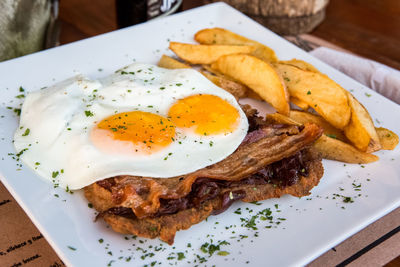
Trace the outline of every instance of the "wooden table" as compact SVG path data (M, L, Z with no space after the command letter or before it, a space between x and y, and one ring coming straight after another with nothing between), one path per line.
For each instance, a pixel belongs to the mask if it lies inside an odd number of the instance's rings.
M311 34L330 42L361 56L372 59L392 67L400 70L400 0L332 0L327 9L327 16L323 23L314 30ZM95 2L87 0L66 0L60 2L60 18L62 25L62 29L60 39L61 45L86 38L117 29L114 1L110 0L98 0ZM201 0L184 0L183 9L189 9L203 4Z
M321 38L338 46L359 55L372 59L400 70L400 0L332 0L327 10L327 16L323 23L314 30L311 35ZM114 1L110 0L99 0L95 1L83 0L62 0L60 3L60 11L59 15L62 27L60 38L60 43L65 44L118 29L117 28ZM184 0L183 10L192 8L202 4L202 0ZM400 266L400 256L386 266Z

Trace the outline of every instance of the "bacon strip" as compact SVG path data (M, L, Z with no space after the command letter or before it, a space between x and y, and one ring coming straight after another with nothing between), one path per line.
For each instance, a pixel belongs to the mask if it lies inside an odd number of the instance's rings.
M263 126L256 132L257 137L246 141L232 154L224 160L208 167L187 175L165 179L144 177L126 176L120 176L108 179L85 188L85 195L94 205L95 209L101 212L117 206L122 207L131 208L137 218L141 219L149 217L157 213L160 206L160 199L178 199L184 197L191 191L192 185L198 178L206 178L229 181L238 181L256 172L269 164L290 156L301 150L309 145L321 136L323 130L314 124L306 124L303 128L295 126L277 126L275 125Z

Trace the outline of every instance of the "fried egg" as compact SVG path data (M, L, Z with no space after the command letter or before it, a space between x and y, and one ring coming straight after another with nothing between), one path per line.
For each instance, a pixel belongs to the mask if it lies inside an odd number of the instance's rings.
M28 94L22 107L20 123L14 137L15 148L23 162L30 167L41 176L50 180L57 186L79 189L102 179L120 175L130 175L147 177L168 178L190 173L223 160L236 150L246 135L248 128L247 118L232 95L215 85L198 72L191 69L168 70L149 64L136 63L126 67L101 80L91 80L80 75L59 83L53 86Z

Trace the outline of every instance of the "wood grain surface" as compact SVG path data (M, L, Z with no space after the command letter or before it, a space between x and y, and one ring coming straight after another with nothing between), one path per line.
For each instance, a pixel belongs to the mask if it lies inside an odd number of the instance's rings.
M314 30L311 34L321 38L356 54L372 59L400 70L400 0L331 0L328 6L326 18L322 24ZM60 17L62 29L61 28L60 43L64 44L97 35L117 29L114 1L110 0L99 0L95 1L83 0L60 1ZM183 5L184 10L202 5L202 0L184 0Z

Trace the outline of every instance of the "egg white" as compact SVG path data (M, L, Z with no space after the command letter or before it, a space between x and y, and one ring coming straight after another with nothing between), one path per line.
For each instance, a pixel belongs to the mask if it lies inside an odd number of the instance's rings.
M14 144L17 152L24 151L20 157L22 161L43 177L50 180L58 186L79 189L102 179L119 175L128 175L165 178L187 174L220 161L233 153L243 140L248 130L247 118L232 95L215 85L198 72L191 69L168 70L149 64L136 63L126 67L99 81L94 81L82 76L77 76L47 88L28 94L22 107L20 125L15 133ZM169 108L178 100L196 94L206 94L215 95L227 101L238 110L240 117L238 126L232 133L216 135L200 136L184 129L176 128L176 140L159 152L148 155L134 155L106 153L94 145L90 138L90 131L100 120L117 113L139 110L167 117ZM29 128L29 134L25 134Z

